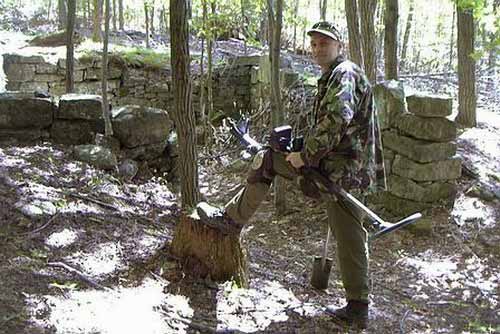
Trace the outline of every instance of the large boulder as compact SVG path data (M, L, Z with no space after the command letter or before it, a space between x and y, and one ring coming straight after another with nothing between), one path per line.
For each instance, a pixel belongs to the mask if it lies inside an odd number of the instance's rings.
M414 94L416 95L411 95L406 98L407 103L409 112L418 116L427 117L445 117L451 115L452 111L452 99L447 97L438 96L432 95L428 95Z
M391 193L399 197L420 202L432 203L444 200L447 201L454 200L457 192L456 184L448 182L440 182L418 183L406 178L395 175L391 175L388 179L388 186Z
M386 129L392 126L393 119L397 116L406 112L407 108L403 83L395 80L390 80L375 85L373 90L374 94L375 104L376 104L379 116L379 120L381 129Z
M32 81L34 78L37 64L40 64L44 62L43 56L27 56L29 57L13 54L4 54L3 57L4 58L3 65L4 72L9 82L21 82Z
M450 180L459 178L461 175L461 160L459 157L455 157L445 160L422 164L415 162L400 155L396 155L392 168L392 172L397 175L417 181L429 181Z
M59 109L57 118L61 119L74 120L76 119L81 120L91 120L95 121L103 119L102 112L102 98L97 95L69 94L66 94L61 96L59 103Z
M410 137L403 136L397 133L397 131L392 130L390 131L384 131L383 136L383 146L401 154L415 161L424 163L434 161L443 160L455 155L456 154L457 146L455 142L432 142L414 139Z
M36 98L33 95L5 93L7 94L0 94L0 129L22 129L29 128L40 129L48 127L53 121L54 106L50 99Z
M457 129L455 123L445 118L436 118L420 117L406 112L405 114L399 115L394 119L394 125L400 130L406 134L418 139L441 142L452 141L456 139L457 135Z
M166 142L172 127L172 123L166 110L134 105L128 105L112 111L112 121L114 136L120 140L121 144L127 148L134 148L140 146Z

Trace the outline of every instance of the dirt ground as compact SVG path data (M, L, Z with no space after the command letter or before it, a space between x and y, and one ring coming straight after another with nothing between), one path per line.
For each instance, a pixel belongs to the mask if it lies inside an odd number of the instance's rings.
M263 204L257 215L244 230L242 239L249 253L251 285L249 289L241 289L229 283L220 284L188 277L168 254L168 246L180 214L175 188L160 177L124 182L112 173L97 170L72 158L71 149L49 143L30 143L2 142L0 148L0 333L323 333L340 333L348 331L333 322L324 310L327 304L343 305L342 282L334 265L327 291L316 290L309 285L313 256L321 254L326 216L322 206L306 200L290 185L291 198L289 214L279 219L274 216L271 195ZM424 231L404 230L375 241L371 247L371 275L370 326L366 333L500 333L499 270L500 234L498 199L489 198L476 189L483 184L498 188L498 153L499 131L494 122L486 121L476 129L463 133L459 141L460 153L477 178L465 175L460 181L461 192L452 211L437 209L425 214L432 219L432 227ZM244 174L241 163L231 163L229 157L202 160L200 185L205 198L212 203L222 204L236 192ZM330 247L331 258L335 257L335 242Z

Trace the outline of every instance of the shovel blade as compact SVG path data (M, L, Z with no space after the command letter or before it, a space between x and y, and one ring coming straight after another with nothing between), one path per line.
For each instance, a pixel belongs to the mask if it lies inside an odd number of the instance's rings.
M311 279L311 284L314 288L322 290L327 289L331 270L333 262L333 259L327 258L323 262L323 257L317 256L314 258L313 269Z
M415 222L422 217L422 213L416 213L399 221L393 224L388 223L381 226L383 228L378 231L370 236L370 241L374 240L384 235L395 231L406 226Z

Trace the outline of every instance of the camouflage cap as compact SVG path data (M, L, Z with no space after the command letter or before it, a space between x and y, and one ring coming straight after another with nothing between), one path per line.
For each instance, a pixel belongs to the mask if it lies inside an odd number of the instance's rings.
M325 21L321 21L313 25L311 29L307 31L307 35L311 36L311 34L315 32L320 33L329 37L337 41L342 42L342 36L340 32L338 30L333 23Z

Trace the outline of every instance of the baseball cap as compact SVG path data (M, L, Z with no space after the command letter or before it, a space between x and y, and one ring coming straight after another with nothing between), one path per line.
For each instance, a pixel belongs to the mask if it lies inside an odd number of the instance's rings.
M317 32L327 36L337 41L342 42L342 36L340 32L338 30L333 23L325 21L321 21L313 25L311 29L306 32L310 36L312 32Z

